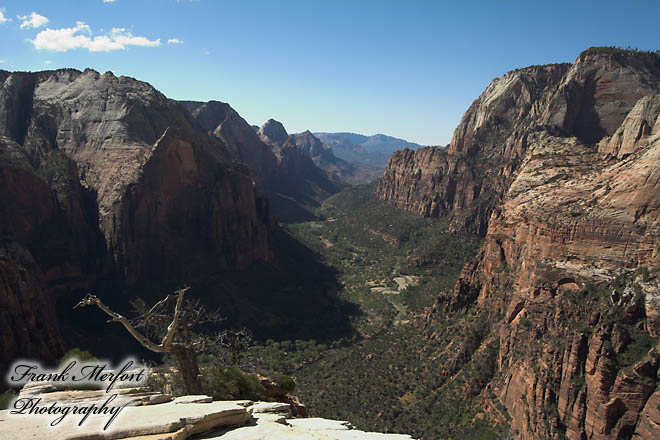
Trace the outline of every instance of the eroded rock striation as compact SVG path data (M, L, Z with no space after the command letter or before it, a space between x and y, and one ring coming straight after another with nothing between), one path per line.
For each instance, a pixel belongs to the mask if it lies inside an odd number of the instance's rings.
M444 313L462 313L465 309L484 314L498 347L496 372L480 390L493 405L486 405L487 414L509 424L514 439L581 439L654 438L660 436L660 415L657 409L660 359L660 276L660 54L594 47L582 53L572 65L539 66L513 71L494 81L467 111L447 150L429 149L398 152L392 157L378 193L405 208L424 215L450 217L455 227L485 234L485 241L476 261L465 266L453 292L441 295L426 316L430 341L437 338Z
M222 138L210 136L180 104L168 99L147 83L106 73L67 69L34 73L12 73L0 70L0 239L0 320L3 342L0 364L25 354L51 360L61 352L62 344L53 305L59 292L90 288L98 280L109 276L126 286L145 280L181 283L212 272L244 269L256 262L269 262L273 257L271 234L277 227L267 199L258 189L245 166L236 163Z

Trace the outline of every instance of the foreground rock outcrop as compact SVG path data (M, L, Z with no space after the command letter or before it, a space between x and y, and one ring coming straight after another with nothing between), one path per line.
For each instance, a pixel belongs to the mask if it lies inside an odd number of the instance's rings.
M399 434L387 434L361 431L353 428L348 422L315 418L293 419L286 419L280 416L265 414L253 414L254 420L253 424L229 430L225 430L203 436L204 439L243 440L279 439L338 440L410 440L411 436Z
M585 439L654 438L660 436L657 402L660 360L660 276L660 54L594 47L582 53L572 65L537 66L513 71L494 81L466 112L447 150L431 149L398 152L393 156L379 188L379 195L422 215L450 217L453 229L472 231L486 236L478 260L465 266L453 292L442 294L427 314L425 323L431 342L439 337L445 314L476 313L485 317L498 348L497 371L479 390L492 403L483 410L498 421L509 425L514 439ZM479 352L479 348L452 347L464 356ZM481 345L495 343L490 336Z
M91 415L80 423L84 415L66 414L62 420L51 425L62 414L11 414L9 410L0 411L0 432L8 438L57 439L67 440L80 439L123 439L184 440L191 437L210 439L326 439L334 440L357 439L412 439L408 435L368 433L354 429L348 422L313 418L292 418L290 405L281 403L242 401L213 401L207 396L186 396L175 398L157 393L151 393L140 388L116 389L117 398L110 403L117 408L125 405L110 424L106 427L111 415L101 413ZM85 391L51 391L43 386L21 394L19 398L42 398L40 402L44 407L55 404L61 407L82 407L94 404L101 408L107 396L103 390Z

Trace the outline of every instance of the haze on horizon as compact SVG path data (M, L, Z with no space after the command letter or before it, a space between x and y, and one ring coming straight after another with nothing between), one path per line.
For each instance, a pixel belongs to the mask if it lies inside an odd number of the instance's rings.
M170 98L205 101L218 100L230 103L249 123L260 125L271 117L282 122L289 132L351 132L369 135L381 133L426 145L446 145L465 110L492 79L512 69L530 65L572 61L589 46L615 46L654 50L660 49L660 32L657 27L660 2L640 0L628 5L615 1L578 1L528 2L519 0L447 2L346 1L290 0L286 2L186 0L97 0L69 3L40 0L0 1L0 70L31 71L70 67L82 70L88 68L129 76L149 82Z

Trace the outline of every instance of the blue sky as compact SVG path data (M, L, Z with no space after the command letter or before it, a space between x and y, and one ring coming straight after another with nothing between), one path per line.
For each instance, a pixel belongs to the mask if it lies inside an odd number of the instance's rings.
M289 131L350 131L365 134L385 133L423 144L438 145L447 144L464 111L493 78L515 68L536 64L572 61L587 47L601 45L629 46L647 50L660 50L660 0L608 1L517 1L513 0L471 1L376 1L286 0L274 1L168 0L0 1L0 69L30 71L68 67L114 72L147 81L171 98L227 101L250 123L260 125L271 117L282 121Z

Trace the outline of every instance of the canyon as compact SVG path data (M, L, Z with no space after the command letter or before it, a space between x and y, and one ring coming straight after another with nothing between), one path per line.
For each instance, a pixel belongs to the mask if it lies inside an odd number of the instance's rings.
M76 298L91 290L103 293L113 305L124 303L132 296L184 284L203 284L208 302L228 305L227 313L233 313L241 300L243 316L262 322L296 320L255 299L247 299L239 284L251 278L244 273L260 265L275 275L263 275L261 290L292 274L296 267L307 266L310 279L325 270L281 229L265 190L282 195L296 208L302 203L317 204L320 198L337 191L339 187L300 150L286 147L286 158L281 161L236 112L224 103L181 103L168 99L149 84L133 79L89 70L64 69L34 73L0 71L0 275L0 324L3 349L0 358L1 366L22 355L53 361L74 343L82 343L91 332L88 321L71 311ZM333 304L332 295L322 292L306 305L324 307Z
M34 73L0 72L0 243L0 370L21 355L54 361L75 342L101 341L82 338L67 306L87 291L102 289L116 307L141 292L190 283L212 304L220 304L241 322L262 329L259 358L275 373L298 374L312 403L340 406L336 419L353 415L372 430L413 432L425 439L453 433L501 433L519 439L648 439L660 432L660 53L590 47L572 62L520 68L494 79L466 111L447 147L409 147L392 153L381 179L372 186L347 187L374 170L351 161L359 156L382 160L374 144L396 147L400 140L341 133L290 133L273 118L260 127L251 126L226 102L171 101L147 83L111 74L69 69ZM415 279L417 284L393 290L397 279ZM362 382L376 387L368 393L357 392ZM474 425L475 431L450 430L457 426ZM374 404L364 394L379 396Z

